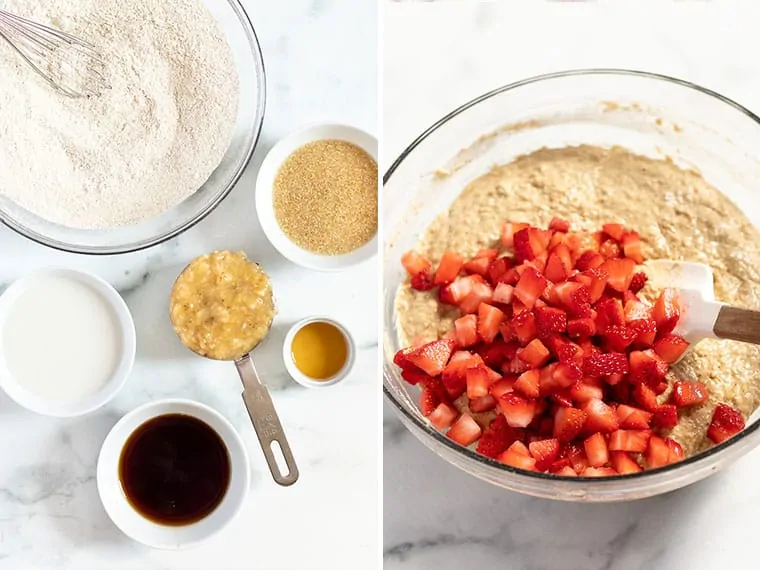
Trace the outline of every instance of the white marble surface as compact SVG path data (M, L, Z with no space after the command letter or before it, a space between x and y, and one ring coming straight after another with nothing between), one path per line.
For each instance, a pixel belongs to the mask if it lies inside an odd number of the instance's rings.
M0 393L0 570L179 569L375 569L379 550L377 355L377 272L373 262L339 275L319 274L297 268L279 256L265 240L255 215L253 196L256 169L274 141L308 122L339 121L377 132L377 21L375 0L294 0L287 2L249 0L245 2L262 44L269 84L267 117L254 161L234 191L212 215L185 235L142 253L104 258L82 257L55 252L26 241L5 228L0 228L0 283L5 283L35 268L53 264L90 269L118 286L134 314L138 336L138 360L127 386L108 407L83 418L68 420L47 419L25 412ZM220 410L239 429L250 451L253 473L251 492L239 518L223 532L194 549L178 552L150 550L130 541L110 522L99 501L94 478L97 453L107 432L123 413L143 403L165 397L193 398ZM232 364L208 362L184 350L171 330L165 306L171 285L179 270L194 256L219 248L243 249L271 274L280 311L268 340L255 352L260 371L268 384L301 470L301 480L292 488L280 488L272 481L240 397L240 385ZM298 319L317 313L331 314L347 323L356 336L360 349L354 374L346 384L325 390L306 390L287 378L280 356L285 329Z
M516 570L703 570L734 567L751 568L758 534L760 450L753 452L723 472L690 487L668 495L632 503L612 505L580 505L529 498L482 483L439 459L404 429L386 405L384 415L384 554L386 570L493 568ZM628 67L666 73L704 84L760 112L760 64L747 54L755 52L758 41L750 2L737 13L728 8L736 3L601 2L580 4L520 3L519 14L512 3L437 2L433 4L385 4L383 153L387 164L428 125L467 100L497 86L540 73L580 67Z

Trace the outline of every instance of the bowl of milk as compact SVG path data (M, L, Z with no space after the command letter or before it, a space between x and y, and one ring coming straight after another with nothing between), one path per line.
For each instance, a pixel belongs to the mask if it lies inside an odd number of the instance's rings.
M31 411L50 416L71 417L89 413L105 404L121 389L130 373L135 359L136 337L133 319L123 299L112 286L95 275L73 270L54 268L36 272L14 282L0 297L0 386L15 402Z

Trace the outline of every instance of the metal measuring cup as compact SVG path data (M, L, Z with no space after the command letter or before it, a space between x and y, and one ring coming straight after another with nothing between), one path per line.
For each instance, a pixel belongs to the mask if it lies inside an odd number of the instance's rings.
M215 360L233 360L243 385L242 397L273 478L279 485L288 486L298 481L299 473L293 455L268 390L262 382L255 367L251 354L254 350L266 337L272 325L271 319L264 334L257 340L239 350L239 355L228 358L217 358L204 354L187 342L183 337L175 321L174 306L175 292L185 273L199 260L206 256L201 256L189 264L178 277L172 290L170 305L170 316L174 328L184 345L198 355ZM275 456L273 448L274 441L278 444L288 470L287 474L282 472ZM228 252L213 252L220 255L240 256L248 263L252 263L242 254L232 254Z

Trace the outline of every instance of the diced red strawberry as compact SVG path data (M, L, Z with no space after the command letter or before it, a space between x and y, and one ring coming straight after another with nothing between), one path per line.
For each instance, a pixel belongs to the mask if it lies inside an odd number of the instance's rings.
M607 376L604 378L605 382L611 386L616 386L625 379L626 375L620 373L616 373Z
M495 286L500 282L500 278L512 267L512 260L508 257L500 257L493 260L489 265L487 275L491 284Z
M590 466L586 468L579 474L584 477L605 477L617 475L617 472L613 469L609 467L592 467Z
M518 358L515 358L509 362L505 362L502 366L501 369L504 374L510 374L519 376L522 373L530 369L530 365Z
M587 317L590 309L590 299L588 286L582 283L568 281L555 285L553 291L563 308L567 310L569 315L575 317Z
M552 374L552 378L555 384L562 388L567 388L572 386L578 382L582 378L583 374L580 367L576 364L572 362L559 362L553 370Z
M595 377L602 377L617 373L626 374L630 371L627 356L623 353L609 352L611 353L599 353L584 357L583 364L583 373L588 376Z
M603 295L607 286L608 274L600 267L598 268L591 268L574 277L577 281L582 282L588 287L589 293L589 301L592 303L596 303Z
M624 317L626 323L630 323L633 321L647 319L651 319L651 307L647 304L637 299L626 300L624 307Z
M466 370L466 376L467 394L470 399L480 398L489 394L489 387L501 378L497 374L495 380L489 373L490 369L484 365L480 365Z
M539 386L540 371L537 369L531 369L521 374L515 382L514 385L514 390L519 393L528 398L536 398L540 397Z
M442 256L435 274L434 281L436 285L449 284L455 280L462 268L464 261L460 255L453 251L447 249Z
M627 474L639 472L643 469L641 467L630 455L630 454L624 451L612 451L610 454L610 461L613 468L619 474Z
M463 264L463 270L469 274L477 274L482 276L486 276L492 260L484 256L477 256Z
M451 291L450 285L440 285L438 291L438 300L441 304L450 305L457 305Z
M554 418L554 427L553 436L561 442L566 443L574 439L582 431L587 415L581 410L569 407L561 407L556 412Z
M564 466L554 472L556 475L568 477L577 477L578 475L572 467L568 466Z
M573 267L571 257L570 251L566 244L560 243L555 246L549 254L544 272L546 278L555 283L563 281L568 277Z
M658 332L661 336L670 333L675 327L680 317L680 307L677 290L672 288L667 288L662 291L655 304L653 310L653 317L657 325Z
M482 413L490 411L495 409L497 405L497 401L492 395L487 395L482 397L474 399L469 399L468 406L471 412L476 413Z
M515 358L519 345L515 342L506 342L502 339L497 338L491 344L480 343L473 347L473 351L480 356L486 365L493 368L498 368L506 361Z
M581 256L584 252L590 250L598 252L601 244L601 232L576 232L567 234L567 243L574 255L574 260Z
M482 430L479 425L470 415L465 413L460 416L452 425L447 433L447 437L464 446L469 446L481 436Z
M651 388L644 384L639 384L635 386L632 394L634 401L647 411L652 412L656 411L658 405L654 391Z
M592 467L600 467L609 462L609 455L605 439L602 434L598 432L584 440L584 447L589 463Z
M602 382L601 380L589 377L590 378L585 378L577 382L569 388L569 393L573 401L582 404L590 400L595 399L602 400L604 396Z
M594 307L597 312L596 324L598 333L605 331L609 326L624 326L626 322L624 310L622 303L619 299L604 297L597 302Z
M505 283L498 283L495 288L491 300L496 303L509 304L512 302L513 297L514 287Z
M497 308L482 302L478 308L477 331L478 335L487 343L493 342L499 331L499 326L505 316L503 312Z
M665 442L668 447L669 451L668 463L674 463L683 460L684 456L683 450L680 444L670 438L666 438Z
M608 442L608 450L613 451L644 452L647 448L651 432L646 430L626 430L620 429L611 433Z
M706 402L709 397L709 393L705 384L698 381L675 381L673 385L673 391L672 395L674 403L678 407L685 407L700 404Z
M477 452L487 457L496 458L507 449L516 441L521 441L525 436L524 431L519 429L510 427L506 422L506 418L502 415L497 415L495 419L491 422L488 428L483 433L478 442L477 448Z
M505 377L491 385L489 389L489 393L498 401L503 395L508 393L513 392L516 381L516 377L513 376L509 377L505 376Z
M625 225L614 223L603 224L602 228L603 232L615 240L620 241L623 237L626 232Z
M409 250L401 258L401 263L411 277L422 273L430 274L432 269L432 263L425 257L414 251Z
M419 399L420 412L426 417L430 416L439 405L446 400L442 387L437 381L433 381L428 384L423 386Z
M503 247L513 247L514 242L513 239L515 233L521 230L528 228L530 224L524 223L505 222L502 227L501 232L501 242Z
M622 257L622 249L618 243L615 240L609 239L604 241L603 241L600 247L599 252L605 260L610 259L616 259Z
M575 268L582 272L591 269L599 268L605 261L604 257L599 252L588 250L581 255L577 260L575 264Z
M535 470L535 459L528 454L523 454L520 449L519 442L515 442L504 452L497 457L498 461L514 467L530 471Z
M604 349L616 352L624 352L632 343L637 336L636 332L631 330L624 326L613 325L608 327L601 333L605 341L603 345Z
M535 259L535 256L540 252L533 249L530 238L530 233L531 228L528 227L515 232L513 236L513 245L515 256L519 264L521 263Z
M531 442L528 446L531 455L536 461L535 468L540 471L546 471L558 457L560 449L560 444L557 439L551 438L549 439L544 439Z
M471 346L478 342L477 325L477 317L474 315L465 315L455 320L454 325L455 339L458 345L463 348Z
M649 412L624 404L619 404L615 410L621 428L626 429L645 430L650 428L650 424L653 414Z
M527 364L532 368L538 368L548 361L550 357L549 351L540 340L537 338L531 341L528 345L517 352L517 357Z
M524 440L520 439L512 443L510 447L514 452L526 457L530 457L529 449L523 441Z
M629 355L630 371L630 381L633 383L644 383L651 387L658 385L666 376L668 369L667 363L660 358L653 350L649 349L644 351L631 351Z
M437 376L442 372L448 362L454 347L455 342L446 340L437 340L415 349L406 355L407 361L431 376Z
M639 320L635 320L629 323L628 324L629 329L635 332L637 335L634 341L634 346L642 348L647 348L651 347L655 340L657 332L656 322L652 319L643 319Z
M521 276L514 290L514 296L522 302L527 309L532 309L536 300L540 297L549 282L536 270L530 267L526 267Z
M668 383L666 379L662 380L660 383L653 387L652 388L652 389L656 395L658 395L662 394L666 391L668 387Z
M568 221L558 217L554 217L550 222L549 227L550 230L561 232L568 232L570 229L570 224Z
M523 311L514 315L512 321L512 326L518 341L522 345L526 345L537 336L537 329L534 314L530 311Z
M642 272L638 272L633 275L629 288L633 293L638 293L645 285L648 279L646 273Z
M504 321L500 324L499 331L501 336L504 341L511 342L517 340L517 337L513 325L511 321Z
M596 432L609 433L618 429L619 425L615 410L601 400L595 399L591 399L584 404L582 408L587 417L584 429L586 433L592 433Z
M452 355L450 361L443 371L441 376L441 380L449 396L452 400L457 398L465 392L466 388L466 370L482 364L482 359L478 356L465 351L458 351Z
M655 342L653 346L654 351L667 363L670 364L674 363L679 360L690 344L679 336L670 334L664 336Z
M629 231L624 234L620 240L624 255L632 260L637 264L641 264L644 260L642 250L641 240L639 234L633 231Z
M469 295L473 292L475 284L483 282L481 276L471 275L470 276L462 277L455 280L447 286L448 294L454 302L456 304L460 303Z
M485 248L477 251L474 258L485 258L489 260L489 262L495 260L499 253L499 250L495 248Z
M435 285L431 274L426 272L422 272L412 276L410 280L410 286L414 289L418 291L427 291L433 289Z
M712 419L707 431L707 436L715 443L720 443L731 437L744 429L745 425L744 419L738 411L723 403L719 403L715 408Z
M567 333L570 338L587 338L596 334L596 328L594 320L590 318L577 318L575 319L570 319L567 323Z
M428 375L423 372L413 368L407 369L402 369L401 374L402 378L411 385L416 385L420 383L424 384L429 381L432 377Z
M414 347L409 347L399 350L395 355L393 361L395 365L403 369L411 369L415 368L413 364L408 361L408 355L414 351Z
M474 275L467 277L477 277L481 280L474 284L472 290L459 304L459 309L462 314L476 313L481 303L486 303L490 301L493 293L491 286L480 278L480 276ZM461 281L461 279L449 286L450 287Z
M497 405L506 418L508 424L513 427L520 428L527 427L532 421L536 411L536 405L535 401L526 399L512 392L503 395L498 401Z
M629 288L635 268L635 262L627 258L621 259L607 259L600 269L605 271L609 276L607 281L609 286L615 290L621 293Z
M546 307L539 307L534 310L534 314L536 318L536 324L538 335L545 336L554 333L560 333L564 332L567 326L567 314L562 310L557 308L545 306Z
M670 451L665 441L661 438L655 435L651 435L645 455L645 459L649 468L652 469L664 466L669 463L669 459Z
M678 421L677 409L675 405L667 404L661 404L653 411L653 415L651 423L652 427L664 429L669 429L675 427Z
M517 267L511 267L504 273L498 278L498 282L507 284L515 286L519 280L520 276Z
M437 429L442 430L448 427L456 420L460 413L451 405L442 401L430 414L428 417L430 421Z

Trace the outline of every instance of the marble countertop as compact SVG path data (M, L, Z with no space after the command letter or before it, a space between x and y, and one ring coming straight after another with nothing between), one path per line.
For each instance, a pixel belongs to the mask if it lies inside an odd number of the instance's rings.
M384 412L384 557L386 570L458 570L462 568L506 568L513 570L658 570L750 567L758 532L755 509L760 509L760 487L755 483L760 469L760 448L724 471L690 487L659 497L625 504L583 505L530 498L482 483L437 457L408 433L386 405ZM426 127L462 103L497 86L545 72L584 67L625 67L669 74L706 85L759 112L760 64L747 56L758 41L751 14L734 3L699 3L627 2L585 3L522 3L518 14L511 3L434 2L384 5L385 38L383 51L384 95L383 155L387 166Z
M279 256L264 238L254 211L254 180L259 165L275 141L305 124L322 121L343 122L377 132L377 7L373 0L295 0L291 2L258 2L244 1L262 44L268 78L268 108L261 139L252 163L234 191L214 213L186 234L144 252L111 257L91 257L63 254L31 243L0 227L0 284L5 284L31 270L48 265L63 265L92 271L113 283L122 293L134 315L138 336L137 363L125 389L106 407L83 418L64 420L40 417L22 410L0 392L0 570L179 569L375 569L379 542L379 520L377 368L377 274L374 262L340 274L322 274L300 269ZM95 468L98 451L107 432L125 412L148 401L173 397L192 398L223 412L242 434L250 452L253 473L251 493L238 518L221 533L193 549L178 552L150 550L127 539L108 519L96 491ZM270 335L255 355L259 371L269 386L302 474L295 486L281 489L271 478L240 396L240 382L231 364L205 361L182 347L170 327L166 307L170 286L181 268L195 256L219 248L244 250L271 274L280 311ZM320 313L336 316L354 332L359 348L355 370L347 383L323 391L301 388L286 375L280 350L287 327L301 318Z

